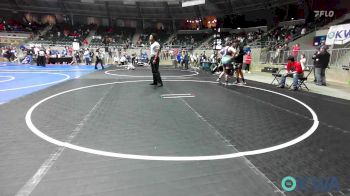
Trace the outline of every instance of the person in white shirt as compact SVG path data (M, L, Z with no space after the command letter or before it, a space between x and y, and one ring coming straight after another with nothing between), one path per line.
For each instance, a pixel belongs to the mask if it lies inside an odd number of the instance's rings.
M45 60L46 62L45 55L45 50L46 49L42 48L38 51L37 64L37 66L41 66L44 67L46 66L45 63L46 65Z
M123 54L120 59L120 61L121 65L125 65L127 62L127 58L126 60L125 54Z
M90 53L89 49L86 49L84 52L83 56L85 61L86 65L90 65L91 64L90 61L91 63Z
M119 65L120 60L118 56L115 56L114 59L114 63L118 65Z
M307 58L306 60L306 56L307 55L303 54L302 53L300 61L302 68L302 70L305 70L306 66Z
M150 44L151 44L150 49L150 63L152 71L153 77L153 83L149 84L152 85L154 85L162 88L163 84L159 70L159 61L160 63L159 54L161 49L160 44L156 41L157 39L157 35L154 33L152 33L149 38Z
M103 64L104 56L104 52L102 50L98 49L97 49L96 53L97 52L95 67L96 71L98 69L97 66L100 62L102 69L105 69Z

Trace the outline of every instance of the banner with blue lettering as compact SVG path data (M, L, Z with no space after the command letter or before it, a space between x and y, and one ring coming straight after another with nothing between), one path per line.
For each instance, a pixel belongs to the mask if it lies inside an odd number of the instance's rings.
M350 24L346 24L342 25L332 26L327 34L326 45L342 45L348 43L350 40Z

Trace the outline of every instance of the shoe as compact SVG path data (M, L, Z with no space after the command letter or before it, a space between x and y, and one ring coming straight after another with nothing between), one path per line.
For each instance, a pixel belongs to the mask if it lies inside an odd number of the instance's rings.
M293 88L289 89L289 91L298 91L298 89L296 88Z
M158 84L157 87L163 87L163 84Z
M247 83L245 82L243 82L243 85L247 85Z
M282 85L278 85L277 88L284 88L286 87Z
M322 86L328 86L326 84L322 84Z
M219 77L216 81L216 82L220 82L220 78Z
M248 74L251 74L250 70L249 72L248 70Z
M148 84L151 85L156 86L158 84L156 83L150 83L152 84Z

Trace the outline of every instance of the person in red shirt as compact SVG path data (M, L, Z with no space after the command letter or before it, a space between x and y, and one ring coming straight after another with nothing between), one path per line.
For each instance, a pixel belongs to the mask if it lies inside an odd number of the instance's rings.
M245 65L243 73L244 71L244 74L246 70L247 72L250 73L251 73L250 71L250 67L252 60L251 52L247 52L247 53L244 57L244 63Z
M293 46L292 51L292 56L296 58L297 58L300 50L301 49L299 44L295 44L297 45Z
M84 45L88 45L89 44L87 40L88 39L84 39L83 43Z
M298 90L297 86L298 82L299 79L303 77L304 73L302 66L300 62L295 62L295 58L293 56L289 56L291 57L288 57L288 63L286 67L286 72L282 75L280 83L278 87L279 88L283 88L285 87L286 77L291 76L293 76L293 86L292 90Z

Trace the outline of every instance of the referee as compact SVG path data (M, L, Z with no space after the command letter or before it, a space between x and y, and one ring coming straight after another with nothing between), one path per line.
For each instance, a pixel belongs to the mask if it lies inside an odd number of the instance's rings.
M160 63L159 54L161 49L160 44L156 41L157 39L157 35L154 33L152 33L149 38L150 44L151 44L150 49L150 63L152 71L153 77L153 83L149 84L155 86L162 87L163 85L159 70L159 61Z

